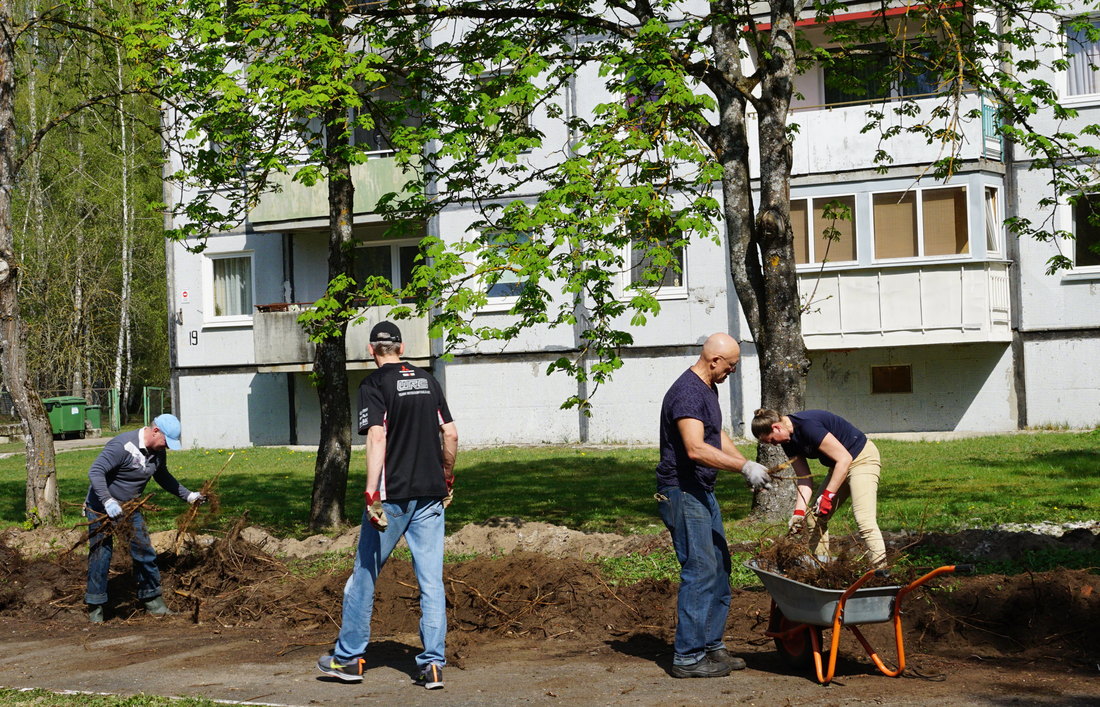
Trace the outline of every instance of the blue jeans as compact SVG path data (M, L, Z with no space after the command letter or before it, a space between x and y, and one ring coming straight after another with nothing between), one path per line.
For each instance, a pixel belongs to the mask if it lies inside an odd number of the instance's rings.
M678 487L661 487L658 493L668 499L659 501L658 508L661 518L671 534L674 548L681 566L681 580L677 603L677 624L674 642L674 665L690 665L703 658L707 652L724 648L723 638L731 600L730 578L731 560L719 508L713 492L698 490L684 490Z
M161 582L159 570L156 564L156 552L152 545L144 519L140 512L134 512L130 517L133 527L133 535L130 542L130 553L133 560L133 572L137 587L137 596L139 600L146 601L161 595ZM113 553L113 535L97 533L101 523L92 523L89 527L89 550L87 584L85 599L86 604L100 605L108 602L108 575ZM84 512L88 519L93 521L99 514L89 509Z
M337 662L347 662L364 654L370 639L370 625L373 609L375 585L379 572L402 536L405 537L413 558L413 564L420 590L420 637L424 650L415 658L419 668L432 664L445 666L446 602L443 581L444 511L441 500L436 497L422 497L382 503L389 522L387 529L382 533L372 527L364 511L354 570L345 584L341 628L334 652Z

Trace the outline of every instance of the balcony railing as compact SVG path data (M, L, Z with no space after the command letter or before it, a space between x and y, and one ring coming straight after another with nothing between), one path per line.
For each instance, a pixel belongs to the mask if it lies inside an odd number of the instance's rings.
M1008 288L1008 262L971 262L888 265L817 273L809 272L799 274L800 291L805 295L817 291L802 318L802 326L805 343L812 350L864 347L984 342L1007 342L1011 340L1011 329Z
M310 342L298 320L300 313L310 307L312 303L279 303L257 306L253 321L255 361L262 372L280 372L309 371L313 363L316 345ZM387 318L388 307L369 307L361 310L364 321L349 326L345 340L345 348L349 369L373 368L373 362L367 348L369 333L374 325ZM429 363L431 353L427 322L422 317L397 322L406 348L402 359L421 364Z

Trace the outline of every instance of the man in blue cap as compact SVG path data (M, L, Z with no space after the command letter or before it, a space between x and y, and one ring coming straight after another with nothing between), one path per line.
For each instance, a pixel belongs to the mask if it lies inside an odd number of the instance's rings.
M144 519L139 510L124 513L123 504L141 495L150 479L154 479L161 487L190 504L201 503L206 500L202 493L190 491L169 473L166 463L166 449L180 450L181 423L173 414L162 414L154 419L151 426L123 433L108 441L89 469L90 486L84 505L84 513L91 523L89 527L89 553L87 587L85 599L89 609L89 620L94 623L103 623L107 593L108 573L113 552L112 533L98 533L103 524L105 515L116 523L131 522L133 529L130 546L138 597L151 615L160 616L172 614L161 596L160 576L156 561L156 552L151 543Z

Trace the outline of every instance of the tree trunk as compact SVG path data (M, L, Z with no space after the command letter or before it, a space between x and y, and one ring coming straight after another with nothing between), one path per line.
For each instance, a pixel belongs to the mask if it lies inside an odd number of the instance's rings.
M27 483L25 496L28 519L35 525L57 523L61 517L57 486L54 449L49 420L39 397L31 382L27 366L25 346L26 338L18 300L18 287L20 264L15 252L11 224L11 198L14 185L13 154L16 144L14 105L15 79L15 39L10 3L4 1L0 6L0 362L4 383L11 395L14 407L21 418L26 446Z
M131 260L132 248L132 225L130 215L129 172L129 138L123 101L120 96L119 111L121 166L121 193L120 197L122 222L121 227L121 283L119 325L116 348L113 385L119 392L120 400L128 401L129 384L128 375L132 353L129 348L130 309L132 266ZM123 67L120 49L116 47L118 89L123 90ZM124 419L127 406L124 403L122 413Z
M338 324L338 333L317 343L313 370L320 403L320 439L316 462L310 513L310 529L315 530L338 526L344 522L345 501L351 453L351 416L346 365L345 338L348 321L342 319ZM325 114L325 146L328 169L329 227L328 262L328 277L330 282L341 276L352 276L351 252L354 186L347 157L347 140L348 119L346 111L334 108ZM334 35L339 36L342 13L330 7L329 19ZM347 304L349 293L342 291L336 294L342 305Z
M771 46L767 58L758 58L763 67L759 98L754 105L758 112L760 155L760 205L755 215L753 210L745 97L731 86L719 92L720 122L713 141L723 170L724 209L732 279L757 349L760 372L762 406L786 413L803 409L805 378L810 368L802 336L790 214L791 145L786 130L794 76L794 24L802 3L772 2ZM788 482L754 494L753 518L773 520L785 516L794 505L795 484ZM714 43L720 69L736 80L741 78L736 28L725 27L715 33ZM758 445L758 461L770 466L786 458L779 447Z

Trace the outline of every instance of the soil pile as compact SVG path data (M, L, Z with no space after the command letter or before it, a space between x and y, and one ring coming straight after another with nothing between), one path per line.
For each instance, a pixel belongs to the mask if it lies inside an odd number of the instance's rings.
M448 646L458 664L473 648L512 638L564 641L580 650L612 643L642 644L666 652L674 629L677 582L647 580L628 586L610 586L594 565L576 558L555 558L539 553L517 552L502 556L481 557L447 565L444 572L450 627ZM1100 658L1100 645L1095 641L1096 617L1100 615L1100 576L1082 570L1003 576L964 577L951 574L934 581L907 599L904 608L907 644L923 652L944 655L1016 655L1092 665ZM232 626L268 627L333 639L339 624L345 571L306 577L293 573L285 563L244 538L244 519L225 536L208 545L186 544L179 555L167 550L159 558L167 602L183 615L169 619L220 628ZM78 624L85 622L83 599L86 557L69 553L27 559L0 541L0 616ZM391 558L379 578L372 630L376 636L416 634L419 617L419 594L412 564ZM761 634L768 617L769 597L764 591L734 589L727 634L737 649L771 645ZM134 598L127 552L116 552L110 587L109 620L149 621Z

